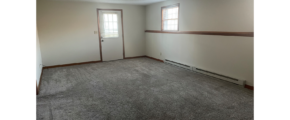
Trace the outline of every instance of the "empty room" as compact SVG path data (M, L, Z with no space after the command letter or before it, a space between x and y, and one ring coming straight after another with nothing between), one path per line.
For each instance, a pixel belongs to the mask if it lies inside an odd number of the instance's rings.
M254 120L254 114L254 0L249 0L36 0L37 45L36 78L37 110L36 114L37 120Z

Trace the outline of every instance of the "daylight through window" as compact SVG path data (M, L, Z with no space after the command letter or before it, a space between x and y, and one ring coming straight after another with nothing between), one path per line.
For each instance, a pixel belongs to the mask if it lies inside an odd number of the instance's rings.
M178 29L178 21L179 13L178 15L179 11L179 5L174 5L167 7L163 7L162 10L162 28L163 26L162 30L177 31Z
M162 16L163 14L162 19L163 29L161 30L168 30L177 31L178 29L178 16L179 6L177 5L173 5L175 6L163 7L162 10L163 13Z
M117 14L111 13L109 14L103 14L104 22L104 32L102 36L102 37L106 38L113 37L118 37L118 25Z

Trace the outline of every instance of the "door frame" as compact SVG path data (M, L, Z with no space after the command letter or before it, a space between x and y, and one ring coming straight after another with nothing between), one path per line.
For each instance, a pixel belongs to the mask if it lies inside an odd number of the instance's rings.
M102 54L102 46L101 41L100 26L99 12L100 10L111 11L120 11L121 13L121 19L122 33L123 50L123 59L125 59L125 52L124 37L124 30L123 26L124 28L123 23L123 10L121 9L101 9L97 8L97 12L98 26L98 31L99 41L100 55L101 61L103 61Z

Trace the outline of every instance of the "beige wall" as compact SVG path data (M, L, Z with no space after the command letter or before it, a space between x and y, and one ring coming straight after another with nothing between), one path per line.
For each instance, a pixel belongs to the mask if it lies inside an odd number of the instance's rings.
M181 34L146 33L146 54L149 56L161 59L169 59L186 64L225 75L244 80L246 80L246 84L253 85L253 37L224 36L204 35ZM146 6L146 30L161 30L161 6L170 5L176 3L180 3L180 14L179 31L217 31L240 32L253 32L253 0L174 0L172 1L158 3Z
M40 49L39 40L38 33L36 33L37 37L36 35L36 81L38 86L39 84L39 82L42 70L42 58Z
M40 41L40 43L43 61L43 65L47 66L65 64L83 62L100 60L99 41L98 34L94 34L94 31L98 31L97 20L96 8L119 9L123 9L124 38L125 42L125 56L128 57L140 56L145 55L145 36L144 32L145 28L145 7L136 5L128 5L108 4L88 2L67 2L51 1L47 1L37 0L37 23Z
M124 18L124 32L126 57L131 57L145 55L161 59L165 58L211 71L240 79L246 80L248 85L253 85L253 37L222 36L206 35L172 34L148 33L144 33L145 28L148 30L161 30L161 6L170 5L176 3L180 3L180 31L217 31L240 32L253 32L253 0L175 0L153 4L146 6L109 4L84 2L67 2L45 1L37 0L37 21L43 64L47 66L80 62L93 61L100 60L98 34L93 34L97 29L97 22L96 9L99 8L123 9Z
M146 6L146 30L161 30L161 6L165 6L177 3L180 3L180 13L179 31L215 31L246 32L250 32L254 30L253 27L254 22L253 19L253 0L170 0L172 1L163 2L150 5Z

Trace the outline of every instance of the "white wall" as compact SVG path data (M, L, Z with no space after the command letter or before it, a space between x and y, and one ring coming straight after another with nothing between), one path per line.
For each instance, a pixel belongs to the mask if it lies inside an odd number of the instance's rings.
M253 37L224 36L210 35L177 34L146 33L146 54L149 56L160 59L169 59L186 64L232 77L240 79L246 80L246 84L253 86ZM216 31L239 32L253 32L253 0L175 0L153 4L146 6L146 30L161 30L161 7L177 3L180 3L180 14L179 31Z
M36 35L36 77L37 85L39 85L39 82L42 70L43 66L42 68L42 59L41 52L40 48L39 41L38 33L36 33L37 37Z
M42 55L43 61L43 65L47 66L65 64L83 62L100 60L99 41L98 34L94 34L94 31L98 31L97 19L97 15L96 8L119 9L123 9L124 40L125 42L125 56L128 57L141 56L145 55L145 36L144 32L145 28L145 6L131 5L107 4L102 3L86 2L47 1L37 0L37 23L40 41Z

